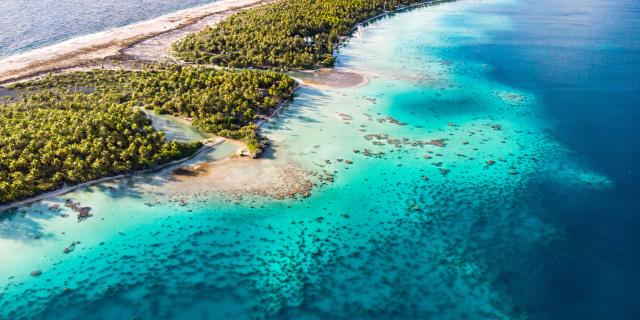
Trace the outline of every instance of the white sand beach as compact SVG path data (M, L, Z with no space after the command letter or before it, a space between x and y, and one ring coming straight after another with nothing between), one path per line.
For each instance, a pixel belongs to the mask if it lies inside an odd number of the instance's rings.
M113 57L123 53L122 51L140 42L140 47L136 47L129 53L141 55L145 58L150 56L144 52L152 52L159 53L158 58L165 58L171 43L187 33L197 31L207 25L219 22L225 17L239 10L269 2L265 0L221 0L213 3L176 12L153 19L76 38L57 44L13 56L0 60L0 84L44 73L85 65L94 65L99 66L102 59L109 57ZM205 23L198 23L209 16L216 16ZM159 40L150 40L153 45L143 41L159 36ZM140 48L151 48L146 50Z

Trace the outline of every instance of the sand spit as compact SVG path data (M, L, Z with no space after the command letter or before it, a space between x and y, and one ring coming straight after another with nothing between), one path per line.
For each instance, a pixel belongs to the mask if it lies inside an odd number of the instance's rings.
M162 192L170 198L191 198L195 196L205 196L212 193L226 195L236 198L241 198L245 195L255 195L278 199L301 197L308 197L315 184L312 178L315 174L304 169L291 161L266 157L255 159L248 157L233 156L222 160L195 164L174 169L169 183L162 186Z
M364 86L368 83L368 78L364 75L356 71L343 68L323 68L318 70L306 71L293 71L287 74L303 85L313 87L326 89L335 88L354 88Z
M129 54L145 59L166 59L171 42L188 33L199 30L209 24L218 22L227 16L239 10L259 5L269 1L263 0L221 0L214 3L184 10L154 19L140 22L130 25L76 38L54 45L13 56L0 60L0 84L9 82L48 72L57 71L83 65L93 65L100 66L101 61L109 57L114 57ZM159 39L149 40L156 37Z

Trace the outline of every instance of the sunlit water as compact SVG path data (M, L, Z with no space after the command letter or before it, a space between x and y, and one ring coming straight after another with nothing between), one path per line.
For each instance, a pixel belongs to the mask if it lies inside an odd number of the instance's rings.
M90 188L15 212L0 221L0 318L21 319L201 319L212 318L361 319L397 319L605 318L630 319L638 312L639 260L637 165L638 100L640 53L633 26L638 22L638 5L632 2L602 1L571 2L462 1L419 9L377 22L360 31L339 54L339 65L366 74L371 81L366 86L348 89L300 89L293 105L262 131L276 143L275 156L285 153L309 170L335 172L335 183L315 189L310 199L276 200L246 197L241 201L216 195L169 201L159 191L168 177L165 172ZM93 209L94 216L80 223L67 208L49 209L69 197ZM231 152L231 146L221 144L215 152L201 157L220 158ZM445 147L425 143L444 138ZM70 253L62 252L75 241L80 241Z
M147 116L152 121L153 125L156 130L162 130L168 140L173 140L181 142L199 141L207 138L210 136L194 128L188 121L169 115L162 115L150 110L143 110Z
M0 57L7 56L61 42L81 35L85 35L157 17L169 13L198 5L214 2L216 0L112 0L108 1L88 0L1 0L0 5Z

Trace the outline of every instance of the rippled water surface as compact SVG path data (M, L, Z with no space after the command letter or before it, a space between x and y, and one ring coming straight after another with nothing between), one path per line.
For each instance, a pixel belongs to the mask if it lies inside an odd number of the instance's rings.
M196 319L219 318L248 319L523 319L633 319L640 311L640 302L635 290L640 287L638 156L640 44L636 33L640 11L637 2L599 0L575 1L462 1L408 11L376 22L362 30L340 51L339 65L369 76L368 85L349 89L301 89L292 105L263 131L276 144L274 156L286 154L310 171L335 173L334 183L316 188L308 199L272 200L247 195L241 200L213 194L167 199L161 173L93 187L5 215L0 222L0 319ZM63 204L67 197L93 208L94 217L79 223ZM208 157L218 158L231 152L224 144Z
M7 56L56 43L76 37L153 18L175 11L207 3L215 2L215 0L112 0L106 1L86 0L3 0L0 3L0 57Z

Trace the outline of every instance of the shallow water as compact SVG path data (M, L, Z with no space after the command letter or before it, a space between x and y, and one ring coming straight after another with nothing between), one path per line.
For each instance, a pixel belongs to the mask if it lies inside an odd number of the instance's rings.
M175 117L171 115L162 115L150 110L143 110L147 116L152 121L153 125L156 130L162 130L165 134L167 140L175 140L179 142L188 142L199 141L211 137L211 136L195 128L186 120Z
M0 58L53 44L77 37L153 18L179 10L213 2L215 0L183 0L179 1L165 0L113 0L109 1L83 0L3 0L0 4Z
M334 183L316 188L309 199L271 200L246 195L242 200L214 194L170 199L162 191L170 177L164 172L98 186L17 211L0 221L0 318L29 319L197 318L390 319L606 318L632 319L640 305L634 291L639 286L638 225L637 153L638 105L638 44L631 27L638 22L638 6L632 2L585 1L577 7L569 2L458 1L416 10L377 22L360 31L340 53L338 65L368 75L368 85L349 89L300 89L294 103L262 131L275 142L274 162L285 154L310 171L336 174ZM94 216L80 223L63 204L67 197L91 207ZM221 158L231 149L224 145L210 157ZM37 278L28 274L36 270L43 272Z

